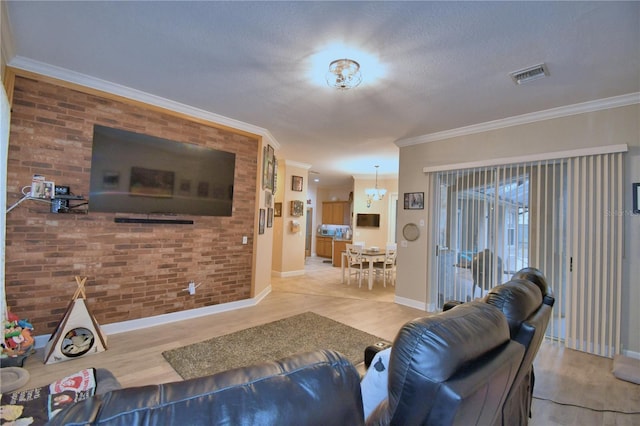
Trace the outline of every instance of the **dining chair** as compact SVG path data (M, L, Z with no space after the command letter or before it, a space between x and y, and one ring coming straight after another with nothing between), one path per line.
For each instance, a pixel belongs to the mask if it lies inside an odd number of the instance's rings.
M347 280L347 284L350 285L350 280L352 275L357 275L359 287L361 287L362 281L362 276L366 273L368 273L369 266L369 262L364 259L362 255L363 246L352 244L347 244L346 247L347 259L348 273Z
M383 277L383 284L386 288L386 282L388 277L393 286L395 286L395 279L396 263L397 251L392 245L388 244L387 245L385 253L385 257L383 261L375 262L373 264L374 271L377 273L382 273Z

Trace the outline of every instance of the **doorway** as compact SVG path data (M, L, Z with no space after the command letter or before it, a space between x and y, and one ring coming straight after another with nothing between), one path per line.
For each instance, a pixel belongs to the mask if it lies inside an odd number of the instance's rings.
M312 252L313 230L313 208L310 207L306 209L306 220L305 243L305 257L310 257Z

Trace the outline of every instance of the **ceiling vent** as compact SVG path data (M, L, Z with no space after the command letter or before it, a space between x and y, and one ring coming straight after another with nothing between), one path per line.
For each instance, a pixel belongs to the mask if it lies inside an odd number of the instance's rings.
M537 65L520 70L509 73L510 77L511 77L515 84L519 85L524 83L542 78L549 76L549 73L546 64L542 63L542 64Z

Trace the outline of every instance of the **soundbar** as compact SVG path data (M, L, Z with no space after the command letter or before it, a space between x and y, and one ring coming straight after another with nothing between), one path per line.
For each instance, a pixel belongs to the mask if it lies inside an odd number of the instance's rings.
M80 195L71 195L59 194L55 194L54 197L54 199L66 200L84 200L84 197Z
M132 218L116 217L114 220L115 223L123 223L146 224L184 224L189 225L194 224L194 220L178 219L159 219L137 218Z

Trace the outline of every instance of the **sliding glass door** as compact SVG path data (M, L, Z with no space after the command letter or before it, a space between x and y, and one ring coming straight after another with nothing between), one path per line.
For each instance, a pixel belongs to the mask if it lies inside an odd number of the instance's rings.
M516 167L508 170L493 168L462 170L438 174L438 181L438 238L437 249L439 273L438 280L439 304L452 299L467 301L481 296L498 283L502 283L514 272L528 265L529 199L530 169Z
M448 300L466 301L481 297L493 287L507 281L516 271L528 266L538 268L544 273L557 298L547 335L575 349L610 357L619 351L620 291L622 252L622 217L614 213L623 211L622 178L622 152L563 159L449 171L435 173L436 183L434 197L435 263L437 271L437 302L439 309Z

